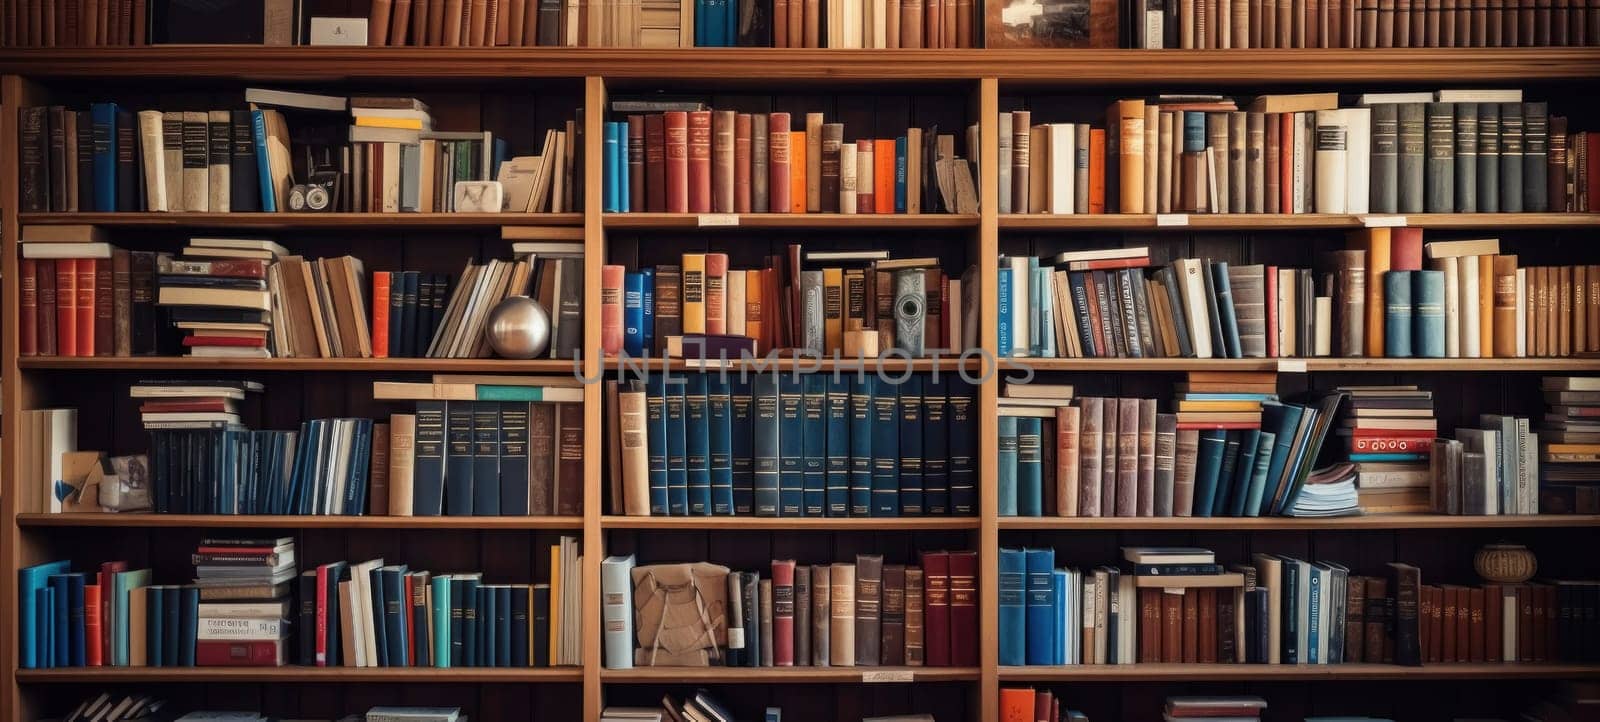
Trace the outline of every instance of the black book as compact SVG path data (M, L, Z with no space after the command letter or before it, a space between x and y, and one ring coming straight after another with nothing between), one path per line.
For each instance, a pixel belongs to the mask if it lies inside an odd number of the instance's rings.
M1452 103L1436 102L1427 104L1426 142L1426 211L1432 213L1454 213L1455 143L1454 133L1455 119L1455 109Z
M455 575L450 580L450 596L451 654L450 667L462 667L466 659L466 624L467 610L471 607L467 602L467 579L465 575Z
M1514 213L1523 211L1523 155L1524 151L1522 103L1501 103L1500 109L1499 198L1499 212Z
M316 590L317 570L313 568L300 573L297 591L299 598L297 618L298 664L305 666L316 666L315 628L317 594Z
M773 6L770 0L737 0L737 47L759 47L764 48L773 46Z
M1478 143L1476 176L1478 212L1494 213L1500 210L1499 185L1500 163L1500 106L1495 103L1480 103L1478 107Z
M1268 662L1270 649L1270 630L1265 621L1269 619L1269 588L1259 586L1246 593L1247 662L1260 664Z
M135 115L130 111L119 110L116 115L116 210L120 212L135 212L141 210L146 198L140 190L142 186L142 175L139 171L139 137Z
M67 189L66 148L69 141L66 137L66 132L64 115L67 111L61 106L49 106L48 111L48 148L49 210L56 212L63 212L67 210Z
M561 46L562 10L561 0L538 0L538 12L537 29L538 37L537 46Z
M1523 211L1528 212L1544 212L1549 209L1547 156L1548 152L1548 131L1549 121L1547 102L1528 102L1522 104L1523 116Z
M1210 318L1213 350L1213 358L1228 358L1228 343L1224 335L1222 316L1222 309L1219 304L1219 298L1214 281L1216 264L1208 260L1205 262L1205 270L1201 274Z
M1298 588L1298 578L1302 562L1284 556L1281 565L1279 585L1282 591L1280 597L1280 606L1282 622L1282 632L1280 638L1280 648L1281 662L1285 664L1295 664L1304 661L1299 655L1298 640L1299 623L1297 614L1298 604L1295 593Z
M171 667L180 666L180 641L184 628L181 621L184 616L181 600L182 587L178 585L167 585L162 587L162 608L164 615L163 665ZM192 655L184 654L183 657L189 657L192 662ZM196 620L189 620L193 625Z
M509 591L510 601L510 666L520 668L529 667L529 659L530 587L520 584L511 586Z
M555 359L573 359L582 346L582 326L583 278L582 259L574 258L564 258L559 260L561 267L557 301L559 317L555 342Z
M252 323L267 323L270 319L269 313L257 310L216 307L182 306L167 308L164 312L168 320L174 323L183 322ZM135 279L134 291L135 295L134 319L136 323L139 319L138 302L138 283ZM135 354L139 353L137 338L135 335ZM154 283L152 274L152 288Z
M743 625L746 635L746 644L744 652L745 667L757 667L761 665L761 644L772 644L771 640L760 637L760 618L759 575L752 572L740 572L740 588L743 599Z
M328 588L326 619L330 622L326 626L326 646L325 665L331 667L343 665L341 638L342 634L340 625L331 622L341 619L342 602L338 593L338 584L350 579L350 568L347 562L342 561L331 564L326 575Z
M423 355L431 338L425 339L421 327L421 313L423 309L421 298L421 273L414 271L408 271L401 274L403 285L401 289L402 307L401 331L405 341L404 347L407 357L417 357Z
M1394 562L1388 564L1390 571L1390 590L1394 600L1394 614L1389 621L1393 632L1393 662L1398 665L1421 666L1419 618L1420 581L1420 569L1412 565Z
M481 661L480 628L483 609L481 603L481 576L474 574L467 577L463 583L462 605L463 613L463 651L462 666L473 667L484 666Z
M159 286L166 287L211 288L266 291L266 282L260 279L216 277L212 276L162 275L159 279Z
M50 210L49 145L49 107L29 107L21 109L19 114L20 130L19 146L20 182L20 211L25 212L44 212Z
M405 272L394 272L389 275L389 313L388 320L389 356L398 358L411 357L409 326L404 323L404 298Z
M550 633L550 586L546 584L535 584L531 590L532 598L531 604L533 617L530 622L533 633L533 645L531 651L532 667L550 667L549 647Z
M215 121L208 113L208 170L220 167L228 170L229 175L227 201L226 207L207 207L210 212L224 212L233 210L232 198L231 159L233 153L232 144L232 122L231 113L226 122ZM216 196L211 192L221 180L213 175L208 175L211 186L208 190L208 195Z
M232 110L230 114L231 157L230 162L230 210L240 212L256 212L261 210L260 188L253 133L252 115L249 110Z
M1425 207L1426 110L1427 103L1405 103L1398 106L1398 134L1397 193L1399 213L1422 213Z
M157 330L158 317L156 303L156 253L144 251L132 251L130 258L131 311L130 330L131 352L135 355L151 355L157 352ZM197 309L190 307L175 308L171 310L175 313L181 310L186 314ZM233 309L205 309L209 311L221 311Z
M1222 461L1213 492L1212 516L1223 516L1227 514L1228 504L1241 453L1242 432L1238 430L1227 430L1225 434L1225 442Z
M1479 107L1478 103L1458 102L1455 106L1455 144L1454 177L1455 212L1472 213L1478 211L1477 188L1477 173Z
M1376 213L1398 213L1398 104L1382 103L1371 107L1371 135L1370 186L1369 201L1371 210Z
M512 654L512 585L498 585L494 588L495 630L495 666L506 667L511 666Z
M92 113L88 111L77 111L77 135L75 140L77 149L77 164L78 210L83 211L94 210L94 138Z

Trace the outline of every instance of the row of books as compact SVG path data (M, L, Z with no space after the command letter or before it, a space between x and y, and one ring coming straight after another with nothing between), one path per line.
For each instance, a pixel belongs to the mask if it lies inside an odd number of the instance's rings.
M1086 713L1064 707L1063 699L1066 695L1058 695L1049 690L1037 690L1030 688L1004 687L1000 689L999 700L1000 709L999 718L1002 722L1089 722Z
M805 271L795 245L788 258L772 255L763 269L730 269L728 253L684 253L680 264L664 264L632 271L621 265L604 266L601 275L601 349L606 355L637 359L649 354L708 359L736 359L787 347L820 355L875 357L892 349L917 358L940 349L960 350L976 339L975 270L956 278L948 277L935 257L890 259L887 251L810 252L805 261L853 264Z
M1034 124L1031 110L1000 113L1000 213L1407 213L1580 211L1584 208L1591 163L1587 136L1569 134L1567 118L1549 115L1546 102L1523 102L1521 90L1442 90L1435 93L1368 93L1357 97L1355 106L1342 108L1339 93L1259 96L1241 110L1234 99L1220 95L1172 95L1116 101L1108 110L1103 132L1085 123Z
M969 551L923 551L917 565L885 564L882 555L858 554L853 563L798 565L792 560L774 560L766 579L761 572L739 572L714 564L636 566L634 556L610 557L602 563L605 666L616 670L640 666L743 666L747 667L826 666L975 666L978 661L977 640L976 553ZM708 635L685 645L662 638L659 615L669 613L635 596L660 593L661 586L690 574L701 598L711 600L702 609L710 614ZM726 619L715 618L725 609Z
M583 279L581 250L568 243L529 242L513 244L513 260L491 259L486 263L468 262L456 278L460 280L451 288L449 276L433 275L434 283L425 285L419 272L386 271L373 273L372 301L373 357L482 358L493 352L487 336L492 312L501 301L524 294L538 301L549 317L549 339L541 354L549 358L576 359L582 344L582 317Z
M974 168L955 152L955 136L914 126L896 138L846 141L844 123L825 123L823 112L805 113L803 130L793 130L790 112L750 113L710 109L699 103L639 102L612 106L625 120L606 123L604 208L607 212L744 213L899 213L978 212ZM975 126L967 132L968 150L975 147ZM640 107L652 112L630 113L618 108Z
M632 707L610 706L603 708L600 722L735 722L740 718L730 713L720 700L703 688L684 696L681 702L671 694L664 695L659 707ZM860 722L935 722L935 716L924 714L878 715L862 717ZM762 718L764 722L783 722L782 707L765 707Z
M1492 3L1487 0L1446 0L1442 2L1357 0L1326 0L1298 6L1283 2L1232 0L1182 0L1173 2L1134 2L1132 14L1143 21L1135 25L1134 47L1154 49L1323 48L1553 47L1593 45L1600 40L1591 38L1587 8L1583 6L1548 6L1525 2Z
M693 0L694 46L702 47L849 48L897 49L902 48L975 48L977 27L972 4L955 0L829 0L825 2L793 0L740 0L724 3Z
M235 710L197 710L177 716L166 700L152 695L116 692L102 692L84 699L59 718L62 722L133 722L156 719L172 719L176 722L270 722L273 718L258 713ZM460 722L466 720L459 707L380 706L372 706L364 713L347 715L340 722Z
M654 373L619 388L612 444L621 468L612 475L625 515L741 515L799 517L874 517L968 515L976 513L976 396L970 384L959 378L910 375L905 379L764 373L748 378L717 373L691 373L677 379Z
M8 0L5 4L5 22L1 26L0 47L96 47L145 45L147 41L148 3L131 0L61 0L59 5L55 2L24 2L20 0Z
M579 16L579 3L574 0L497 0L485 3L457 0L373 0L368 10L367 46L446 46L483 47L506 46L573 46L575 42ZM590 10L598 3L585 2Z
M1546 377L1541 384L1548 409L1538 425L1543 445L1538 448L1541 473L1538 505L1542 513L1600 513L1600 469L1600 380L1582 377Z

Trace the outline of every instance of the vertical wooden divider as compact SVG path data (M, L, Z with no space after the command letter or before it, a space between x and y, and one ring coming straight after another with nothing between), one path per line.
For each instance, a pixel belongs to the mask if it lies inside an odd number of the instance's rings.
M998 722L998 605L997 572L998 550L997 483L999 366L997 362L981 370L988 377L980 388L980 433L978 479L980 493L979 600L980 624L980 709L978 718L984 722ZM979 175L980 220L978 241L980 330L981 347L998 361L997 326L998 301L996 294L998 251L998 127L998 78L982 78L978 88L978 122L980 130Z
M602 479L604 439L602 433L602 384L592 383L584 386L584 490L582 552L582 622L583 720L598 722L603 706L601 683L601 627L600 564L604 554L603 532L600 523L603 508ZM605 260L605 235L601 223L603 176L603 150L606 91L602 77L585 77L583 116L584 148L584 341L582 349L582 366L586 378L595 379L601 371L600 314L601 270Z

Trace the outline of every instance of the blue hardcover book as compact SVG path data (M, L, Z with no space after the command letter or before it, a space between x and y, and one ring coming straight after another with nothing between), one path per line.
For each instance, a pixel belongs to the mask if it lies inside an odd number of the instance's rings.
M626 273L624 279L623 305L624 343L623 351L629 358L642 358L644 347L644 275L639 273Z
M1222 516L1226 514L1241 451L1242 441L1242 433L1238 430L1230 430L1225 432L1222 462L1219 468L1210 506L1210 516Z
M709 13L708 0L694 0L694 47L709 47L709 29L712 22Z
M446 436L445 482L447 494L446 513L453 515L474 515L474 432L473 428L475 401L448 401L445 408Z
M1036 271L1034 281L1030 286L1030 291L1036 286L1040 289L1038 302L1040 307L1039 316L1041 324L1039 330L1041 340L1039 345L1040 355L1046 358L1053 358L1057 356L1057 343L1054 318L1055 312L1053 295L1050 291L1052 269L1042 268Z
M1049 548L1026 548L1026 663L1030 665L1055 664L1056 644L1055 634L1059 618L1052 615L1057 608L1055 599L1054 550Z
M778 377L779 403L778 411L779 425L779 516L798 517L804 515L805 483L803 456L805 451L804 438L804 383L792 373L780 373Z
M86 581L84 573L71 573L67 575L68 623L69 640L67 648L71 666L81 667L86 665L85 611L84 589Z
M1425 461L1429 460L1429 454L1390 452L1374 452L1372 453L1353 453L1348 455L1348 460L1355 463L1368 462L1402 462Z
M1029 340L1028 356L1039 357L1043 355L1043 340L1045 333L1044 305L1043 298L1046 277L1041 275L1041 271L1047 271L1038 267L1038 257L1028 257L1028 312L1027 317Z
M826 422L827 406L827 377L820 374L810 374L804 378L802 458L803 490L803 516L820 517L826 516L827 506L827 426Z
M1273 431L1275 438L1268 470L1259 489L1253 482L1245 512L1249 516L1260 516L1266 512L1276 491L1276 484L1292 453L1293 440L1305 408L1297 405L1266 402L1262 408L1262 429Z
M710 452L710 425L706 373L687 374L685 396L685 427L688 515L708 515L712 514Z
M1245 487L1239 496L1235 507L1232 511L1232 516L1254 516L1259 508L1259 499L1263 492L1276 445L1276 433L1269 431L1260 431L1258 439L1256 453L1253 460L1253 467Z
M145 612L146 637L145 644L146 666L156 667L175 666L177 651L174 645L167 645L167 636L169 632L176 634L177 628L168 629L167 620L167 599L165 593L166 586L161 585L152 585L146 589ZM171 660L168 656L170 646Z
M1384 352L1386 357L1395 358L1409 357L1413 355L1412 346L1412 271L1396 271L1392 270L1383 274L1385 315L1384 336Z
M608 212L620 212L619 200L621 185L621 174L622 158L620 144L625 136L625 125L607 120L604 125L603 150L603 164L605 180L603 191L603 211Z
M1052 627L1052 650L1049 664L1059 665L1067 663L1068 620L1065 610L1069 600L1068 586L1072 581L1067 570L1055 569L1051 571L1052 592L1050 611L1050 619Z
M949 448L947 430L946 394L950 385L947 378L931 376L924 379L922 405L923 502L925 515L950 515L949 466Z
M71 612L68 575L52 575L48 581L50 590L51 610L51 618L52 658L54 665L60 667L73 666L71 659Z
M1183 152L1204 152L1206 145L1206 113L1198 111L1187 111L1182 114L1182 134Z
M1243 357L1235 308L1231 293L1231 284L1228 274L1228 263L1224 261L1217 261L1210 264L1213 286L1225 343L1227 358L1239 358Z
M113 212L118 210L117 199L117 125L118 105L114 103L92 103L90 107L92 122L93 152L92 160L94 197L93 210L99 212Z
M529 468L528 441L529 403L517 401L499 402L499 505L500 514L510 516L524 516L529 514Z
M899 448L899 388L881 378L872 378L871 382L873 389L873 436L872 441L873 465L872 502L871 515L877 517L896 517L900 515L899 474L900 455Z
M957 374L948 380L946 401L948 417L947 427L950 499L951 514L968 516L976 514L977 500L976 474L978 425L974 387Z
M460 604L463 610L463 627L462 631L463 645L463 666L474 667L483 666L480 653L481 630L479 629L482 610L482 602L480 590L481 582L481 574L471 574L464 579Z
M1213 510L1213 502L1227 442L1227 432L1220 430L1202 430L1199 436L1193 506L1192 512L1194 517L1211 517Z
M1312 563L1307 570L1309 592L1306 606L1307 610L1307 643L1305 654L1307 664L1319 664L1327 662L1320 655L1319 644L1324 630L1321 623L1321 609L1323 602L1323 584L1326 567L1319 563Z
M1446 349L1445 334L1444 296L1445 290L1444 271L1421 270L1412 272L1412 297L1413 309L1412 350L1416 357L1444 358Z
M619 212L630 212L636 209L631 208L630 177L631 171L629 162L630 152L629 130L627 121L618 121L617 125L618 145L618 175L619 179L616 200Z
M166 655L169 666L196 667L195 657L198 634L198 618L199 588L193 585L170 585L163 590L164 608L166 615Z
M1038 417L1019 417L1017 421L1016 444L1016 514L1020 516L1043 516L1042 428L1042 419Z
M770 373L756 375L752 382L753 420L753 493L754 513L758 516L774 517L779 516L780 491L780 445L779 396L777 375Z
M509 666L517 668L529 667L529 620L530 587L526 585L511 585L509 590L510 618L510 634L511 642Z
M738 34L737 23L738 25L737 9L734 0L716 0L720 5L723 21L722 35L723 41L721 45L727 47L735 47Z
M923 403L922 386L923 377L919 375L911 375L899 387L900 426L899 433L900 460L899 487L900 512L902 516L919 516L924 514L923 460L923 432L921 415Z
M449 663L443 666L452 667L471 666L466 651L469 642L467 632L467 615L471 605L467 603L467 575L454 575L449 578L450 583L447 597L450 611L450 642Z
M264 110L251 110L252 135L260 195L261 208L262 212L277 212L276 197L267 144L267 136Z
M432 621L428 616L428 590L430 583L430 576L428 572L412 572L407 575L411 578L412 594L408 603L411 622L414 632L413 637L409 642L414 653L415 667L432 667L433 638L436 633L432 628Z
M849 419L850 459L849 464L849 516L864 517L872 515L872 486L874 470L874 462L872 446L874 435L873 421L875 413L873 395L875 379L859 377L850 380Z
M55 642L56 631L55 620L56 615L54 590L47 580L43 585L35 590L35 605L38 617L37 642L38 666L42 668L52 668L57 666Z
M409 570L406 564L383 566L377 571L383 588L384 606L382 610L382 618L385 629L384 638L386 642L385 652L386 666L397 667L408 666L410 657L406 621L410 612L411 600L405 592L405 578Z
M895 192L894 213L907 213L907 207L908 141L907 136L900 136L895 139Z
M1242 516L1244 505L1249 493L1249 487L1256 470L1256 461L1260 445L1261 430L1257 429L1244 430L1240 435L1239 457L1228 495L1224 498L1219 500L1219 504L1216 508L1218 515Z
M366 570L366 580L369 596L371 597L372 629L377 657L375 664L379 666L388 666L388 628L385 586L380 567L373 567Z
M711 489L711 513L715 515L732 515L734 511L734 488L732 458L732 446L731 391L729 381L721 375L706 375Z
M650 512L652 516L668 516L668 460L667 445L668 429L666 417L666 394L665 373L649 375L646 380L647 444L650 502Z
M344 513L348 515L364 515L368 505L368 488L371 465L370 460L372 441L372 419L352 419L352 427L353 431L350 461L345 471L347 482L347 494Z
M998 495L997 508L999 516L1016 516L1018 512L1018 478L1019 474L1018 441L1018 417L1002 416L997 419L999 434L997 466L997 475Z
M512 652L512 592L511 585L497 585L494 590L495 594L495 613L494 617L496 633L495 658L495 666L502 667L507 667L511 665Z
M499 631L497 623L498 611L497 585L485 585L479 587L479 642L480 666L489 667L497 666L497 654Z
M491 401L472 402L473 441L472 446L472 475L473 483L472 506L473 514L483 516L498 516L500 512L499 504L500 492L499 441L501 432L500 425L499 402Z
M655 306L654 290L655 280L655 273L654 268L645 268L640 271L642 289L641 296L642 322L641 320L642 341L641 352L646 352L654 348Z
M1012 330L1013 318L1013 311L1011 307L1011 273L1005 262L996 270L997 282L998 305L997 320L997 337L999 341L999 357L1008 357L1014 355L1010 340L1015 337Z
M731 381L730 417L733 512L736 516L754 514L754 472L753 443L754 411L751 384L742 374Z
M1005 666L1019 666L1027 663L1027 622L1025 596L1026 556L1024 550L1002 548L999 553L998 568L998 588L999 612L998 617L999 663Z
M437 516L443 512L446 447L446 401L425 400L416 402L414 452L413 514L420 516ZM303 429L296 449L303 454L310 444L310 438Z
M687 426L686 413L687 397L686 380L679 378L668 384L665 402L667 433L667 484L668 514L675 516L689 515L687 446Z
M840 518L850 516L851 468L851 398L849 382L839 375L826 375L825 434L826 516Z

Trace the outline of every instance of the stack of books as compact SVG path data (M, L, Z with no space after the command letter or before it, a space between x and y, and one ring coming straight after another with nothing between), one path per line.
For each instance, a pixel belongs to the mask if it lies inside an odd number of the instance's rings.
M1433 393L1413 385L1345 386L1337 389L1348 398L1341 407L1337 431L1343 458L1355 466L1361 509L1372 512L1427 512L1432 508L1431 493L1433 474L1430 468L1430 455L1438 429L1433 407Z
M364 722L463 722L468 718L461 714L460 707L412 707L379 706L369 709L364 716Z
M203 539L192 558L195 567L198 607L194 662L201 666L280 666L287 663L290 595L287 583L296 576L297 564L293 537L254 539L212 538Z
M1083 712L1063 708L1062 698L1049 690L1036 690L1032 688L1003 687L1000 691L1000 721L1005 722L1089 722L1089 718Z
M1549 407L1540 428L1539 437L1544 445L1539 449L1542 474L1538 477L1539 485L1538 510L1542 513L1600 513L1600 454L1600 380L1581 377L1547 377L1543 380L1544 398Z
M129 722L148 719L167 708L167 701L145 694L132 694L103 692L98 695L83 700L68 713L62 717L63 722Z
M1432 509L1439 513L1478 515L1540 514L1540 435L1530 431L1530 419L1506 415L1481 414L1477 428L1458 428L1455 432L1456 440L1438 439L1433 442L1439 450L1431 455L1433 500Z
M188 356L262 358L273 356L267 342L273 319L287 325L286 313L274 314L274 301L288 294L268 292L270 287L282 287L283 280L269 273L269 264L282 257L289 257L287 249L273 241L259 239L191 238L180 257L158 256L157 302L184 334L182 341ZM316 279L318 285L305 288L312 295L308 304L323 308L317 301L336 287L349 297L345 283L352 273L358 278L362 268L358 260L347 257L328 261ZM360 355L358 348L351 350L351 355Z
M807 666L851 666L968 667L978 665L977 627L976 551L921 551L918 565L886 563L882 555L860 554L850 563L803 565L791 560L773 560L769 570L742 572L711 564L635 566L635 556L611 557L602 562L605 668L624 669L636 666L672 666L678 658L721 666L768 667ZM706 622L715 633L715 645L672 651L643 645L657 634L655 619L644 619L634 606L634 585L657 574L683 575L685 566L693 566L698 583L726 589L725 617L715 615Z
M1186 382L1178 386L1175 403L1177 430L1245 430L1260 429L1262 404L1277 400L1277 374L1272 372L1191 371L1186 373Z
M1164 718L1168 720L1226 718L1231 722L1246 722L1259 721L1262 713L1267 707L1267 702L1263 698L1252 696L1177 696L1167 698L1164 710Z
M977 213L975 167L955 153L956 136L938 133L938 128L910 128L900 137L846 141L844 123L824 123L824 113L806 113L804 130L793 130L790 112L751 114L711 110L700 103L614 103L614 110L637 107L649 112L606 123L604 208L606 212L911 214L948 212ZM975 144L976 125L967 132L969 153Z

